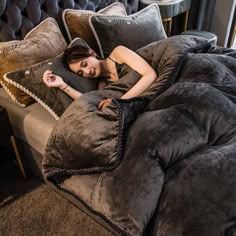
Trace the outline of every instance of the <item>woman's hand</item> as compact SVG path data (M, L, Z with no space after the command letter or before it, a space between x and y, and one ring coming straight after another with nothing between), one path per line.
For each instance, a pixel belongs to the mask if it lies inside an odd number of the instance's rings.
M53 72L49 70L46 70L43 75L43 80L45 84L49 87L60 87L58 88L62 89L67 86L67 85L60 76L53 74Z
M99 103L98 108L98 109L103 111L110 103L111 105L112 99L110 98L103 100Z

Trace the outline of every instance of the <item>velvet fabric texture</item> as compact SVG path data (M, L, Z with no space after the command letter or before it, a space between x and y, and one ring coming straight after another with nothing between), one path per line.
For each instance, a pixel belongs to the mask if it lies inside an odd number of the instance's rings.
M59 188L70 193L83 202L86 207L110 224L119 235L142 235L155 211L156 226L153 235L202 235L219 236L231 232L235 223L236 190L235 165L236 146L235 142L236 134L235 116L236 112L236 72L235 68L236 58L236 52L232 49L224 49L211 44L202 38L190 36L175 36L149 45L136 51L142 56L155 68L159 76L157 80L142 96L128 100L122 100L118 98L138 81L140 75L129 70L119 81L108 86L104 90L90 92L73 102L63 115L60 121L53 131L47 146L43 163L43 170L46 178ZM98 103L106 97L113 97L113 103L103 112L96 110ZM84 157L85 150L89 152L90 156ZM80 123L84 123L86 114L86 126L82 127ZM75 111L76 106L81 108Z
M128 47L132 50L136 50L146 45L155 41L165 39L166 35L162 22L158 5L154 3L141 10L138 12L128 16L121 16L99 15L94 15L89 17L89 24L93 32L99 46L100 54L104 57L108 56L116 46L121 45Z
M61 116L60 122L62 126L57 126L53 132L56 134L51 136L50 143L54 143L58 137L56 136L64 126L63 138L64 142L63 149L53 151L53 155L52 157L49 149L50 157L49 162L53 158L55 163L58 163L53 167L54 173L61 170L61 161L65 164L64 169L66 174L67 170L73 171L72 169L83 174L102 172L104 170L112 169L119 164L121 156L120 153L122 147L121 143L122 141L122 136L118 135L120 127L123 127L124 123L120 118L120 108L111 104L112 108L105 113L97 110L97 106L101 100L100 91L93 91L83 95L83 96L78 99L80 101L72 104L66 114ZM134 84L140 77L137 73L132 71L123 76L123 82L130 80ZM129 109L134 110L135 106L139 106L146 103L142 99L138 99ZM70 156L65 155L66 151L70 155L68 150L72 150L73 156L79 156L81 160L75 160L74 158L66 159ZM119 90L119 86L113 85L116 90L117 98L125 91L125 88ZM69 113L71 117L71 122L70 127L66 127L63 125L67 123L67 114ZM101 91L102 96L108 97L110 92L108 91ZM76 143L72 143L69 141L73 135L73 139ZM90 124L93 119L98 125ZM74 145L78 147L77 151L72 149ZM91 126L92 132L85 127ZM45 159L44 165L47 166L47 159ZM93 148L88 148L91 143ZM73 130L69 129L74 126ZM110 122L106 122L108 118ZM93 152L95 148L97 152ZM126 83L130 86L132 84ZM108 133L107 130L111 130Z
M47 70L51 70L56 74L62 77L65 82L75 89L83 93L90 92L88 91L96 90L97 84L97 80L90 80L82 77L72 72L65 67L62 60L63 54L62 53L54 58L52 58L44 61L30 67L25 68L21 70L10 72L4 75L4 80L25 92L26 93L41 104L54 118L58 120L65 110L73 100L64 92L58 88L50 88L45 85L42 79L43 73ZM85 43L85 41L79 38L75 38L68 47L76 45L81 45L86 47L90 47Z
M61 53L67 46L67 44L63 36L55 19L51 18L47 18L36 27L27 34L24 40L6 42L0 44L0 83L15 102L21 107L25 107L33 103L35 101L31 97L16 87L3 80L3 76L6 72L22 69L26 67L55 56Z
M101 55L95 38L92 31L89 26L89 17L93 15L101 14L110 15L115 15L126 16L127 14L125 7L122 3L118 2L115 2L103 9L102 9L96 13L96 12L85 10L76 10L68 9L64 10L62 15L64 24L69 40L71 40L77 37L79 37L85 40L95 52L99 55Z

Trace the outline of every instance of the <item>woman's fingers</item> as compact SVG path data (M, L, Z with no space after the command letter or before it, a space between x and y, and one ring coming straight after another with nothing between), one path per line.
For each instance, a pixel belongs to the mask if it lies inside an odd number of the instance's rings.
M100 110L103 110L111 103L112 99L111 98L107 98L109 99L106 99L100 102L98 106L99 111Z
M47 70L46 70L43 75L43 79L44 83L48 86L52 86L54 81L56 80L56 76L51 72L53 71Z
M46 76L50 76L48 75L52 74L52 71L48 70L46 70L43 75L45 77Z
M105 100L104 100L100 102L98 106L98 109L101 110L102 110L102 108L105 102Z
M43 82L49 87L57 87L62 88L60 87L65 87L66 84L60 76L54 74L52 71L48 70L44 72L43 77Z

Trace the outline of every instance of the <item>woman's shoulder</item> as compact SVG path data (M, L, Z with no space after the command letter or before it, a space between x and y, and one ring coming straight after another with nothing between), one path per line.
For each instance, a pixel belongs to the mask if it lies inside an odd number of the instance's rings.
M120 45L119 45L115 47L112 51L110 55L114 55L119 54L117 55L122 55L122 53L127 52L129 49L127 47Z
M113 49L113 50L108 57L113 61L116 63L121 65L124 64L125 60L126 55L127 57L128 50L127 48L121 45L117 46Z

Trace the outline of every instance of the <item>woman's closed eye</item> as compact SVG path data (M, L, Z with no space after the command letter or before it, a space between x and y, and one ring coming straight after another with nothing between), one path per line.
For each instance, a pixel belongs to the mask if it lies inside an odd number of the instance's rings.
M80 68L81 67L83 68L87 66L87 61L86 60L82 60L80 64ZM83 76L83 71L82 70L78 70L77 73L78 75Z
M87 61L86 60L82 60L80 64L81 67L86 67L87 65Z

